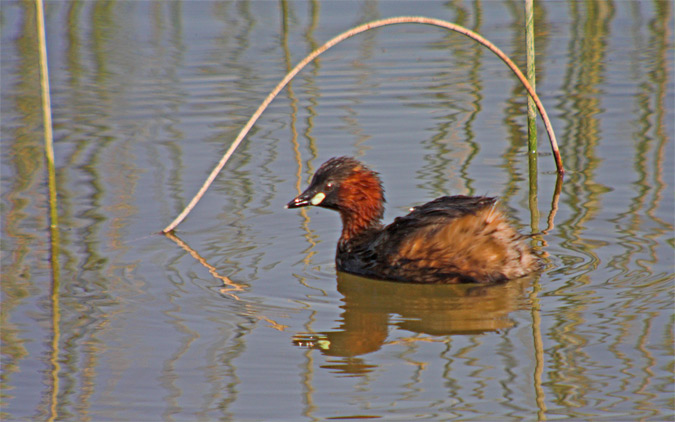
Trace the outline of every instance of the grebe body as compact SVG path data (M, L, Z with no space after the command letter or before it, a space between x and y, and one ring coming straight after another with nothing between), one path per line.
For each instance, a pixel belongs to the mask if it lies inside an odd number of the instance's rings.
M419 283L496 283L527 275L540 267L540 260L525 241L525 237L517 232L499 209L495 198L483 196L444 196L412 209L409 214L397 218L386 227L381 223L385 200L382 185L377 174L352 157L331 158L317 170L308 188L287 204L287 208L317 206L339 211L343 225L336 252L336 266L338 270L367 277L396 281Z

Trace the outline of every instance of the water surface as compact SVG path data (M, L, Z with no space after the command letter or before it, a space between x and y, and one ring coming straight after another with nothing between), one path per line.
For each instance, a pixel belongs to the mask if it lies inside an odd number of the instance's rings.
M313 420L369 417L390 420L667 420L673 417L674 150L673 23L672 1L542 2L536 4L538 89L556 130L567 172L557 201L555 167L541 126L536 191L529 187L524 91L507 68L487 50L437 27L403 25L366 32L327 52L297 76L267 110L206 195L172 237L155 235L182 210L258 105L289 68L324 41L356 24L383 17L417 13L459 23L484 35L524 66L521 2L202 2L47 2L46 15L58 189L59 237L50 237L34 8L31 2L2 2L2 151L2 416L4 420ZM543 273L501 286L408 286L336 274L333 258L340 225L338 215L322 209L285 210L283 206L301 190L321 162L337 154L359 157L381 173L387 196L386 221L443 194L497 195L522 232L549 231L532 242L547 258Z

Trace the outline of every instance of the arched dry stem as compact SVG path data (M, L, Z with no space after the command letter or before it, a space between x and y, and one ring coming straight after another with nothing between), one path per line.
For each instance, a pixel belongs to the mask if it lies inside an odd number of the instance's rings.
M308 55L289 72L269 94L248 121L195 196L186 207L162 232L166 234L174 229L177 225L181 223L198 202L239 145L263 112L271 102L296 74L318 56L341 41L368 30L390 25L408 23L426 24L445 28L462 34L480 43L498 56L512 70L534 100L544 122L550 141L557 168L559 174L563 174L564 170L553 129L544 107L536 93L523 74L511 60L502 51L480 35L459 25L438 19L414 16L402 16L373 21L353 28L331 39Z

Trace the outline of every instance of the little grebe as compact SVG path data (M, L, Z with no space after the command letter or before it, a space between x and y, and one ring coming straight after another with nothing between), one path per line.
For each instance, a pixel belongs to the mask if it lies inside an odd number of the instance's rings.
M414 208L408 215L396 218L392 224L384 227L380 221L383 216L385 199L381 182L377 174L352 157L331 158L317 170L308 188L287 204L287 209L313 205L339 211L343 226L336 253L336 265L338 270L368 277L388 280L421 283L496 283L523 276L540 268L539 259L496 206L496 199L491 197L445 196Z

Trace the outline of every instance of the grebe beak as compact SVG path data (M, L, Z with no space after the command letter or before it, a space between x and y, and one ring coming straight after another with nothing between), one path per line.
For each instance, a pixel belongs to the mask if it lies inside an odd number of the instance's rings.
M286 206L287 209L296 208L312 205L316 206L320 204L325 199L326 195L322 192L316 192L312 189L308 189L289 202Z

